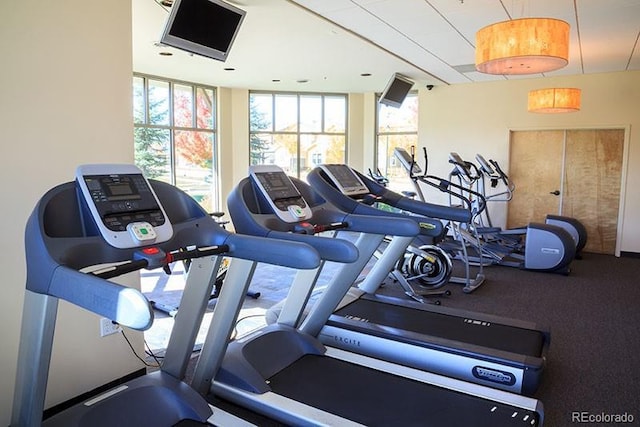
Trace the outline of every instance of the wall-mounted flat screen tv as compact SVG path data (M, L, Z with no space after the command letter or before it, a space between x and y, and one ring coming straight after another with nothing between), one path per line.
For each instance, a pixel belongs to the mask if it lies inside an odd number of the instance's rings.
M221 0L175 0L173 4L160 41L162 44L221 61L226 60L232 45L237 35L246 12Z
M399 108L402 104L407 95L413 86L414 82L410 80L406 77L396 73L394 74L384 90L379 100L380 103L389 106Z

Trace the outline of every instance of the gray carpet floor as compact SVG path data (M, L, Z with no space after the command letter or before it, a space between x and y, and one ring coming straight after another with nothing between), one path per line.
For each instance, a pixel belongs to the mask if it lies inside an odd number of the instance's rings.
M534 396L545 404L545 426L567 426L579 424L578 417L604 422L591 422L590 425L612 425L616 415L634 419L629 425L640 425L640 259L586 253L582 259L573 262L568 276L496 266L485 267L486 282L472 294L464 294L460 285L451 284L446 287L452 291L451 297L441 299L442 305L530 321L549 326L551 333L551 343L542 384ZM262 294L258 299L246 298L247 309L268 307L285 296L293 274L291 270L260 266L250 288ZM404 298L398 285L388 280L379 292ZM169 291L169 298L179 298L180 290ZM161 297L162 292L157 292L150 297ZM331 276L330 270L321 281Z

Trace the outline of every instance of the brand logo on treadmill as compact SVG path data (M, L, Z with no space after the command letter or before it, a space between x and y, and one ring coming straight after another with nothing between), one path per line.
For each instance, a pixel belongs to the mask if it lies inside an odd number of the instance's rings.
M515 384L516 380L515 376L511 373L490 368L478 366L472 367L472 372L473 376L479 379L485 380L499 384L503 384L511 386Z
M361 342L359 340L352 338L335 335L334 334L333 338L335 342L345 345L355 347L359 347L361 346Z

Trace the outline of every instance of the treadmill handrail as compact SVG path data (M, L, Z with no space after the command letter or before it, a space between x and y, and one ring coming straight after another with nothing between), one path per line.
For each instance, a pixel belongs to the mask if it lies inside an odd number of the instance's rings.
M244 178L230 193L227 200L228 209L237 232L248 235L268 237L284 240L302 242L312 245L319 253L320 257L324 260L348 263L354 262L359 256L358 250L351 242L341 239L335 239L328 237L294 233L277 220L272 212L260 213L252 212L247 203L247 198L251 199L256 194L244 194L256 190L248 178ZM328 203L325 208L313 215L314 219L326 223L341 222L346 224L345 231L385 234L390 230L395 231L404 236L416 236L420 230L414 222L406 219L389 221L381 223L380 219L372 218L367 216L347 214L332 208ZM292 180L295 185L297 180ZM260 222L261 218L265 224Z
M375 194L382 197L382 201L388 200L391 205L403 210L405 210L428 217L454 221L464 223L468 223L471 219L471 214L470 210L465 208L442 205L416 200L397 193L379 184L365 176L358 171L354 171L365 183L370 190Z
M356 212L343 209L339 206L333 206L336 204L332 200L328 200L324 195L320 193L314 188L316 193L315 197L323 200L326 204L325 208L319 212L323 216L332 211L336 219L328 220L324 220L327 222L342 221L348 224L347 230L364 233L390 235L405 237L416 236L421 232L420 227L413 221L405 217L396 217L393 215L387 215L382 218L372 218L369 214L362 215ZM292 177L292 181L303 195L307 192L309 187L313 188L313 185L310 186L305 182ZM309 175L306 176L309 183Z
M74 181L57 186L48 192L37 204L27 222L25 234L25 250L27 258L27 289L34 292L59 298L129 327L142 330L148 329L153 321L153 311L147 299L140 291L79 271L83 268L100 263L130 261L138 248L121 249L111 246L99 236L82 236L78 228L74 229L64 222L66 218L59 219L55 211L62 209L70 211L83 209L76 198ZM190 246L194 244L229 245L225 256L241 258L301 269L315 269L320 263L320 257L315 249L300 242L290 242L233 234L223 229L205 212L189 207L196 216L176 224L174 237L167 242L155 246L164 250ZM182 198L184 193L172 186L177 198ZM69 205L69 201L75 201L76 205ZM194 204L198 204L187 196Z

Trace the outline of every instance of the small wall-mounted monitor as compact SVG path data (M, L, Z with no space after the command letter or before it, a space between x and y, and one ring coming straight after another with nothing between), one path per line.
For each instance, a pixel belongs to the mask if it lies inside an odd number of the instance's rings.
M392 107L399 108L402 104L407 95L413 86L414 82L405 77L397 73L394 74L384 90L379 100L380 103Z
M160 41L162 44L221 61L225 61L245 16L247 12L220 0L175 0L173 4Z

